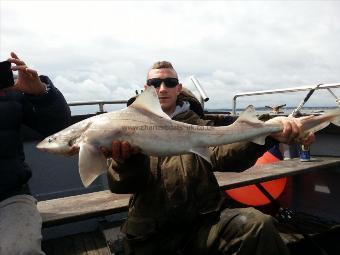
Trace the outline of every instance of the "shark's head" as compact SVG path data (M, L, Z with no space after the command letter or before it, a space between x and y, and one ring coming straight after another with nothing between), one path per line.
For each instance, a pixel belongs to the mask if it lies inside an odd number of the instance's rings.
M83 134L90 124L91 123L86 120L75 124L61 131L46 138L37 145L37 149L47 152L57 154L68 155L72 155L78 152L79 148L78 144L79 140Z
M37 147L39 150L51 153L58 154L65 154L63 155L69 154L72 149L72 144L70 139L62 139L60 135L56 134L55 134L46 138L37 145Z

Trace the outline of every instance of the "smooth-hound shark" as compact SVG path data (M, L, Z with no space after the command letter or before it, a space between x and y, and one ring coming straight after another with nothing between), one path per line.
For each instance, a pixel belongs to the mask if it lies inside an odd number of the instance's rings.
M79 149L79 173L84 186L90 185L97 177L108 170L107 160L100 149L102 147L111 148L113 140L127 141L133 146L140 148L142 154L155 156L164 156L194 153L199 155L210 162L209 147L227 144L242 141L251 141L258 144L264 144L266 136L281 131L283 126L273 119L263 123L257 118L254 107L249 106L232 125L220 127L191 125L173 120L162 111L156 91L153 87L148 87L131 105L124 109L95 116L76 123L61 131L48 137L37 145L38 149L52 153L66 155L72 150ZM311 132L315 132L327 126L331 123L340 126L340 107L319 116L311 116L301 117L302 124L300 138L302 138Z

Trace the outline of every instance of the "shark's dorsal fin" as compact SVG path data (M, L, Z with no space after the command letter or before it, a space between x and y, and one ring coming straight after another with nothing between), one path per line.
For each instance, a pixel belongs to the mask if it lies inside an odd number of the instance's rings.
M236 121L249 121L255 123L263 123L263 121L262 121L257 118L255 109L253 105L249 105L241 114Z
M245 121L243 122L259 123L263 123L263 121L259 120L257 117L256 112L254 106L250 105L241 113L241 114L236 121L236 122L240 122ZM257 144L264 145L266 136L258 136L260 137L256 137L253 139L251 141Z
M172 119L165 113L164 113L159 102L158 96L154 87L150 86L146 89L145 89L143 93L136 98L136 99L129 107L137 108L146 110L153 113L158 116L163 117L161 118Z

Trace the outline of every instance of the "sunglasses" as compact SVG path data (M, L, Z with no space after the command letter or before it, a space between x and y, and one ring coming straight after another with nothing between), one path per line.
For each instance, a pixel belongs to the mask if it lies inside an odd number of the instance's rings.
M147 84L148 86L152 86L156 88L159 88L163 82L167 88L172 88L176 87L179 83L179 82L177 78L167 78L163 79L157 78L147 79Z

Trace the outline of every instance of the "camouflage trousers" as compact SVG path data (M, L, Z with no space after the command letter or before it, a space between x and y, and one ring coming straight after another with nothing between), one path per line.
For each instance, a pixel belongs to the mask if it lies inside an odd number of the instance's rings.
M207 254L212 255L272 255L288 255L289 251L277 231L274 225L274 219L270 216L264 214L253 208L239 208L237 209L226 209L222 211L219 218L214 220L204 220L187 231L181 231L174 229L166 230L151 237L145 240L136 240L127 238L125 244L125 255L147 255L160 254L164 255L169 254L188 254L203 255Z

